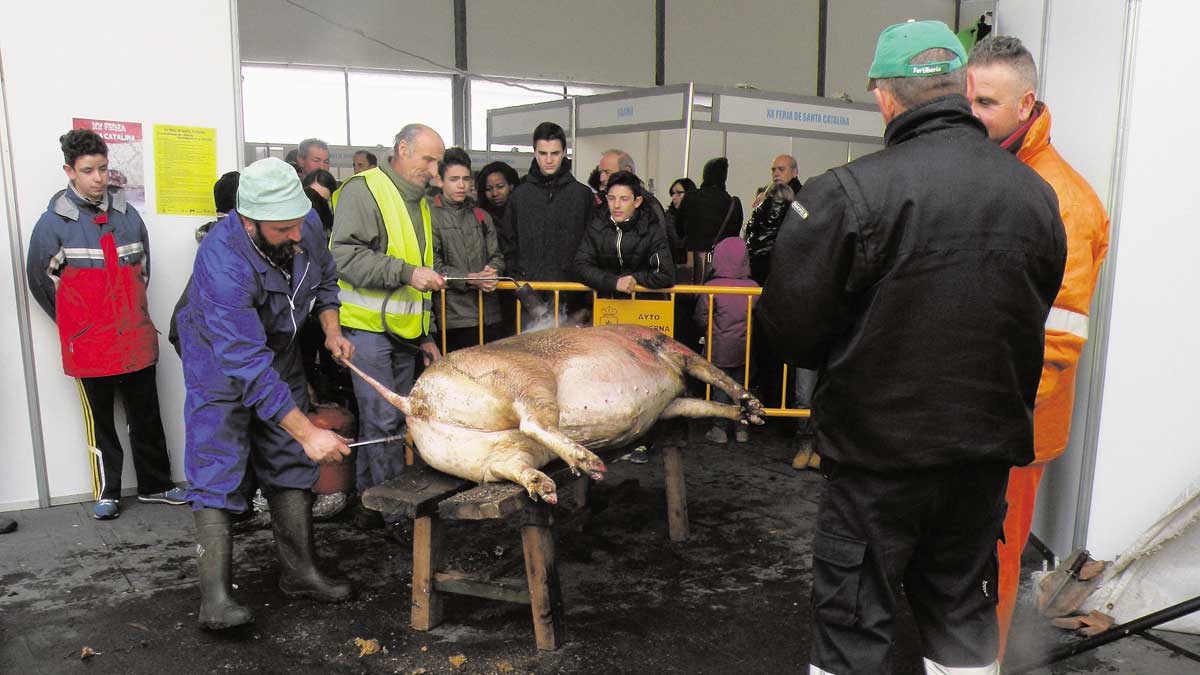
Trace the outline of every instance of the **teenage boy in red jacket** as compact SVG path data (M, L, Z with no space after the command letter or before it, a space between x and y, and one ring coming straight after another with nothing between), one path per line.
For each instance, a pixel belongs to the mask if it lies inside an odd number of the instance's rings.
M84 419L94 498L93 516L98 519L118 518L123 452L113 421L114 397L119 394L125 406L134 465L138 480L138 501L184 505L184 492L173 485L160 413L155 376L158 353L157 332L149 314L146 291L149 274L148 230L136 210L126 202L122 189L108 185L107 144L93 131L76 129L60 138L69 185L54 195L33 229L27 261L27 275L32 295L59 327L64 373L76 378Z

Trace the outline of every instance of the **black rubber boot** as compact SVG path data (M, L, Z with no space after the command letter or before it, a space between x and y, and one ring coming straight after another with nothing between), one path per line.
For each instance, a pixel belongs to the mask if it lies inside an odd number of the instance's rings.
M235 602L231 596L232 546L231 523L229 513L218 509L201 509L193 512L198 546L197 555L201 593L201 604L199 612L199 627L208 630L222 630L253 622L253 616L249 609Z
M340 583L325 576L316 568L311 511L313 496L310 491L290 489L280 491L268 497L276 546L281 568L279 583L280 590L287 596L312 598L319 601L334 603L350 599L354 593L350 584Z

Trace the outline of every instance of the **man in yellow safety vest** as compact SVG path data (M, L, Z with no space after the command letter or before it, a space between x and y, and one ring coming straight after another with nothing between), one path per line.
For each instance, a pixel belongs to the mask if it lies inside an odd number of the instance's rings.
M446 147L438 133L423 124L408 124L395 136L392 161L359 173L347 180L331 198L335 213L330 246L338 267L343 333L356 347L355 365L392 390L406 395L412 387L418 354L427 365L440 357L431 320L432 292L445 288L444 278L433 270L433 243L430 206L423 196L430 177L435 176ZM359 411L359 438L376 438L397 434L404 422L403 414L356 377L354 384ZM356 462L358 492L395 477L405 468L402 441L360 447ZM355 520L362 528L383 526L377 513L360 510Z

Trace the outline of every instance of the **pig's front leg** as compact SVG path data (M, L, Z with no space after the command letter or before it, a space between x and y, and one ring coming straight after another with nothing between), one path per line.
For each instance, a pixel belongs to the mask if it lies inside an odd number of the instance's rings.
M677 398L672 401L660 415L659 419L678 418L723 418L747 424L751 423L759 425L765 423L759 416L748 416L744 407L693 398Z
M509 480L525 488L531 497L535 499L539 497L549 504L557 504L556 484L551 478L533 466L531 455L516 450L501 453L490 461L483 474L486 481L497 482L504 480Z

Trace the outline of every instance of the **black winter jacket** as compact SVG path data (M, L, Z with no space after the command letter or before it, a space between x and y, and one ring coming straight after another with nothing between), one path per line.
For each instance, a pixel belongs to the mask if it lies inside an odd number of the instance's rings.
M1054 191L1031 169L991 142L963 96L952 95L915 107L894 118L885 131L886 148L810 180L793 203L775 244L770 274L758 309L769 341L791 363L822 370L813 402L822 457L877 472L980 463L1023 465L1033 460L1032 412L1042 368L1044 324L1064 273L1066 239Z
M575 268L582 282L600 292L616 291L616 282L621 276L632 275L639 285L651 288L667 288L675 284L675 269L664 227L644 203L630 220L617 224L608 215L598 216L590 223L574 259Z
M730 195L722 184L706 184L697 190L688 193L682 200L677 216L678 226L684 231L687 250L694 251L707 251L713 247L716 237L724 221L724 229L721 238L738 235L743 221L743 211L740 201ZM736 201L727 221L726 216L729 211L731 201Z
M564 157L562 166L553 176L547 177L542 174L535 159L527 176L513 191L507 203L512 227L513 239L506 257L511 257L515 263L511 276L530 281L576 281L572 265L575 253L589 221L595 201L592 190L576 180L570 171L570 160Z

